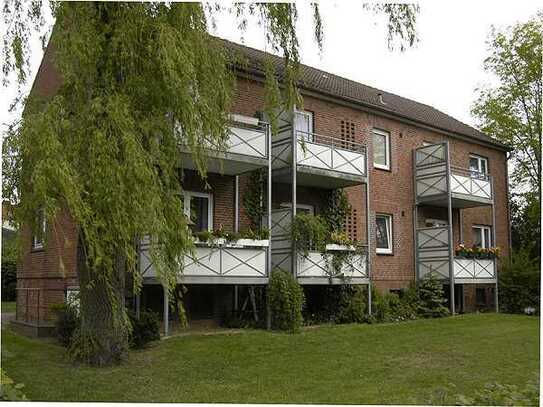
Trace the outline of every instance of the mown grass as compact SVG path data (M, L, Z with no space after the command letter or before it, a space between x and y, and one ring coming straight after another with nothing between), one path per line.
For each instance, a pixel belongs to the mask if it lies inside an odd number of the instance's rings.
M1 302L0 307L1 307L0 310L1 313L15 313L16 309L16 302L12 301L14 302Z
M25 338L5 329L2 333L2 366L15 381L24 383L27 397L33 400L54 401L101 401L283 403L381 404L426 403L437 389L453 384L456 392L470 395L490 382L523 385L538 372L539 360L539 320L533 317L488 314L391 324L329 326L307 330L294 335L262 331L244 331L238 334L176 337L153 344L149 349L132 352L123 365L107 368L76 367L67 359L64 349L50 341Z

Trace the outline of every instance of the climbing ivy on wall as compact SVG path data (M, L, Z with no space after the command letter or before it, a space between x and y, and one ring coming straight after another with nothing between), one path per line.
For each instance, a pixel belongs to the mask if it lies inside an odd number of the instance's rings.
M262 218L264 214L264 203L263 205L264 197L264 175L261 170L257 170L250 173L247 189L244 194L243 201L244 208L251 221L252 226L257 229L260 229Z

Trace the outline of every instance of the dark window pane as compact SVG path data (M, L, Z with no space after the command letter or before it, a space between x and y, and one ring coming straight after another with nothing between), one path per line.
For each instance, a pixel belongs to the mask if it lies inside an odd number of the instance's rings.
M376 232L377 248L389 249L388 240L387 219L384 217L376 217Z
M209 224L208 212L209 204L208 198L192 196L190 199L190 207L191 229L195 232L203 231L208 230Z

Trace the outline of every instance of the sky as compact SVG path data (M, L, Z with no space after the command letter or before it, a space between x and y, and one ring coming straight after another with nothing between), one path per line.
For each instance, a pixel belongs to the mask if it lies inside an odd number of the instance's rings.
M321 54L314 40L311 12L307 2L299 2L299 18L297 28L300 41L301 60L305 64L393 93L430 105L470 125L477 125L469 109L476 98L476 88L495 79L483 71L483 62L488 53L487 39L492 25L501 28L527 20L537 12L539 3L534 0L501 1L497 0L424 0L419 2L420 8L417 24L418 35L420 40L416 46L404 52L387 50L385 19L362 9L359 1L320 1L320 10L324 24L324 46ZM241 37L232 17L226 11L218 16L217 28L213 33L221 37L257 48L269 51L261 28L252 23ZM8 114L8 107L17 89L13 86L0 89L0 125L17 118L20 113ZM32 53L32 79L36 73L43 54L40 45L36 40ZM25 89L30 89L31 81Z

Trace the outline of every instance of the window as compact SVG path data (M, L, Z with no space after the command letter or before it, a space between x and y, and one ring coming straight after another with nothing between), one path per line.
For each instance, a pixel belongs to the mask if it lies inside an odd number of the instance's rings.
M306 141L313 142L313 113L308 111L300 111L296 110L294 120L295 129L297 133L297 135Z
M470 154L469 160L469 164L470 170L472 177L476 177L483 178L488 174L488 162L487 158L472 154Z
M376 252L382 254L392 254L392 215L378 214L376 216Z
M492 243L491 238L491 227L487 226L473 226L473 238L474 246L481 248L487 248L491 247Z
M36 229L34 234L32 237L32 249L40 249L44 247L44 244L46 232L46 219L44 210L42 209L37 211Z
M423 141L422 144L423 147L425 147L435 144L437 144L432 142L427 141Z
M189 220L189 226L193 232L198 232L208 230L212 230L213 226L213 202L212 195L208 194L189 191L184 191L184 213Z
M374 167L376 168L390 170L390 134L387 132L375 129L373 131L373 149Z

